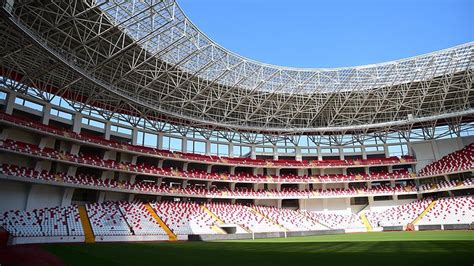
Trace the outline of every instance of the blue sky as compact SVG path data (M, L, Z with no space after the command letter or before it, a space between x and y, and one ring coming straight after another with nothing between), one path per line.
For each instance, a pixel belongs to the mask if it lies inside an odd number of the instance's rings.
M249 58L268 63L287 66L304 67L336 67L362 65L398 59L434 51L474 40L474 0L178 0L179 4L194 23L207 35L228 49Z

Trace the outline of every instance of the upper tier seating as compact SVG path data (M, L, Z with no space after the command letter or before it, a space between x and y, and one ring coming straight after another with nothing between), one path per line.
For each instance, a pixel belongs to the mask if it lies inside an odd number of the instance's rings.
M365 227L362 221L358 215L354 214L335 213L327 212L304 211L305 214L314 220L327 227L331 229L359 229Z
M208 209L216 215L226 224L233 224L238 225L249 231L254 232L276 232L283 231L285 230L278 225L273 223L267 219L263 216L259 214L249 207L237 204L221 203L207 203L206 205Z
M425 191L434 190L447 189L457 187L472 186L474 183L474 178L467 178L467 179L460 181L462 180L457 180L443 181L436 183L424 184L419 187L419 191Z
M71 138L88 143L92 143L112 148L149 154L167 158L181 159L212 163L218 163L242 165L271 166L314 166L312 167L323 166L327 167L336 166L367 165L381 165L414 162L414 158L410 156L383 158L377 158L349 160L324 160L320 161L316 160L309 161L305 160L301 161L293 160L265 160L259 159L224 157L189 153L177 152L172 152L168 150L164 150L143 146L133 145L126 143L122 143L110 140L100 137L84 133L78 134L69 130L64 129L42 124L29 118L12 116L0 111L0 119L12 123L12 124L26 127L51 134L64 137Z
M118 205L124 217L130 226L135 236L136 235L167 235L163 228L161 228L159 224L146 208L144 204L140 202L135 202L131 203L120 201Z
M127 222L124 218L116 202L106 202L101 204L100 203L90 204L86 205L87 211L93 231L95 236L116 236L133 235Z
M164 201L162 202L152 203L151 205L157 214L169 227L176 235L197 234L211 234L216 233L212 230L212 226L216 223L213 218L202 210L198 203L190 202L180 202Z
M418 225L446 224L470 224L474 222L474 196L462 196L464 197L444 198L438 199L432 209L424 216L418 221Z
M367 218L372 226L376 227L383 226L403 226L408 224L414 221L427 207L431 203L431 199L424 199L422 200L418 200L410 203L392 207L382 211L370 211L365 213Z
M445 173L449 173L468 170L474 168L474 143L466 146L462 149L455 152L449 154L443 157L439 160L432 163L426 166L419 171L419 176L426 176L437 175Z
M53 208L37 209L30 211L15 211L17 210L8 211L0 215L0 225L2 226L14 236L25 237L56 236L80 236L84 235L82 224L80 223L79 214L77 207L73 205L68 207L57 207Z
M253 206L256 210L265 216L281 225L286 229L290 231L305 231L320 230L324 230L328 229L328 228L315 221L304 214L304 212L289 209L272 207L262 206Z
M173 194L209 196L236 197L260 197L264 198L273 197L299 197L301 198L317 196L345 196L369 194L371 195L380 194L390 195L397 192L399 193L416 192L416 187L410 185L404 186L398 185L394 187L386 186L373 186L370 189L364 186L359 188L348 188L350 189L337 188L322 190L305 190L301 191L295 188L285 188L280 191L272 190L260 190L254 191L248 188L236 188L234 192L226 188L222 189L211 188L209 190L205 188L189 185L185 188L179 187L171 187L164 184L160 186L153 182L138 181L133 184L127 181L120 181L108 179L102 179L90 175L80 174L73 177L68 176L64 173L52 174L45 171L39 172L27 168L4 164L0 169L0 173L7 175L14 176L25 177L43 180L99 187L134 190L140 192L149 192Z

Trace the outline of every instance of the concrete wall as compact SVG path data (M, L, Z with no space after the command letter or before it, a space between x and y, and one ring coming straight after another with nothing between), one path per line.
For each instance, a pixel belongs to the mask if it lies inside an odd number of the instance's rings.
M25 183L6 181L0 181L0 212L11 210L24 210L26 206L28 191L29 193L29 184Z
M33 184L30 188L27 201L26 210L31 210L36 208L55 207L61 205L64 188L37 184Z

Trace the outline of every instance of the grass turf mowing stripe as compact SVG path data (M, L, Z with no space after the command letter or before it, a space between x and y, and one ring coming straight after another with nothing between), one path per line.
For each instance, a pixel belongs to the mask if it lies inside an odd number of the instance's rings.
M270 265L362 265L366 266L375 265L472 265L474 257L474 232L411 232L389 233L351 234L344 235L321 236L317 242L315 237L308 237L298 238L299 242L283 242L276 238L274 242L261 242L257 241L249 242L173 242L151 243L126 243L79 245L45 245L46 249L57 255L70 265L155 265L159 264L182 265L224 265L228 266L237 265L257 265L261 266ZM373 237L384 238L384 241L375 241ZM404 239L399 241L389 239Z

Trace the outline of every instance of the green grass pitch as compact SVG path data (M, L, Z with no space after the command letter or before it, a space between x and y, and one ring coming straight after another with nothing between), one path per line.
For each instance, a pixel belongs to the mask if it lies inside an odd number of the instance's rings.
M321 236L233 241L209 242L176 242L144 243L76 244L58 244L46 245L45 249L58 256L66 263L72 265L203 265L209 266L216 265L237 265L241 266L252 265L283 265L287 266L302 265L376 265L384 266L393 265L435 265L470 266L474 265L474 231L429 231L427 232L399 232L365 233Z

